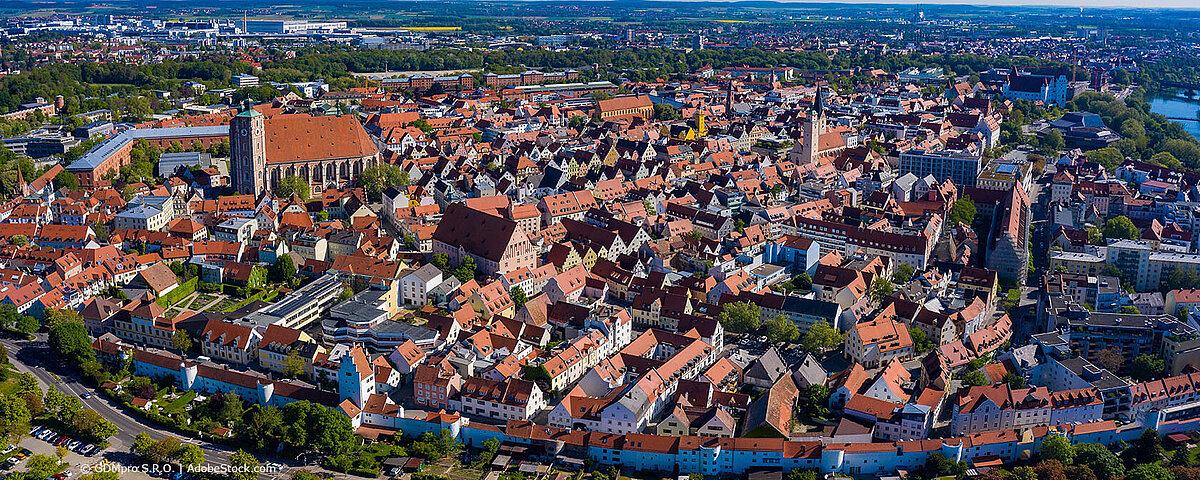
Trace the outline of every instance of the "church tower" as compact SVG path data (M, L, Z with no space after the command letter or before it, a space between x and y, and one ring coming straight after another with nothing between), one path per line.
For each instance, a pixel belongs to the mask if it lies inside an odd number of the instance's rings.
M800 161L811 164L816 162L820 150L819 143L820 135L826 131L826 120L823 108L824 100L824 95L822 87L818 85L812 109L808 113L807 117L803 124L802 132L804 137L804 141Z
M696 138L706 137L708 132L706 122L705 123L704 105L700 105L697 109L695 115L695 134Z
M265 133L265 120L262 114L254 109L248 99L243 105L240 112L230 121L230 160L235 190L241 194L259 195L267 189Z

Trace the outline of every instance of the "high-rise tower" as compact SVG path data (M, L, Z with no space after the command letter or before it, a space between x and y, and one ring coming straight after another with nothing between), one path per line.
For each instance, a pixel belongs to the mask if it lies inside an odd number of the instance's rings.
M267 189L266 169L265 120L262 114L254 109L252 104L248 99L242 106L241 110L230 122L230 155L234 187L239 194L258 195Z

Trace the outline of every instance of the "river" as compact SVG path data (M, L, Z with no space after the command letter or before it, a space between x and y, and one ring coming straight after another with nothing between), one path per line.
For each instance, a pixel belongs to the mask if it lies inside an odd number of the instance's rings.
M1200 110L1200 96L1190 98L1181 94L1173 97L1155 97L1150 101L1151 111L1171 117L1171 121L1178 123L1188 132L1196 138L1200 138L1200 122L1197 118L1197 114Z

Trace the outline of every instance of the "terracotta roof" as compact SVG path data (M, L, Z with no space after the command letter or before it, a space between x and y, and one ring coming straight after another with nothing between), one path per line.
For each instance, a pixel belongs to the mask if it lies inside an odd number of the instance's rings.
M347 116L280 115L265 120L267 159L267 163L280 163L375 156L380 152L356 118Z

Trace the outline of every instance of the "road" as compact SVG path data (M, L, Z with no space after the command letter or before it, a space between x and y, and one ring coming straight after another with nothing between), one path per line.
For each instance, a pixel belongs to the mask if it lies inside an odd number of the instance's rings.
M0 341L9 351L9 359L17 371L30 373L37 379L44 392L51 384L64 393L79 396L84 408L92 409L117 426L119 434L109 439L111 447L103 454L103 458L125 465L139 464L129 452L138 433L145 432L155 439L171 436L181 441L198 445L203 449L206 466L218 468L229 464L229 458L234 450L222 445L215 444L198 439L167 432L163 428L148 424L127 414L120 405L82 384L79 377L50 349L43 338L27 341L5 338ZM272 479L284 475L282 471L273 475L262 474L259 478ZM82 398L82 393L92 393L87 399Z

